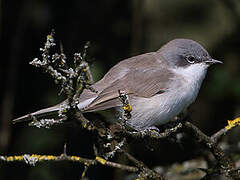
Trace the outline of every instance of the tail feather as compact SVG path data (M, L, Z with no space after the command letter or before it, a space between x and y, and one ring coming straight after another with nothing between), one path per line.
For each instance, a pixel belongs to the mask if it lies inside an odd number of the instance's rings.
M21 117L17 118L13 120L13 124L20 122L28 121L31 120L31 116L35 116L36 118L45 117L57 115L60 108L60 105L55 105L55 106L43 109L40 110L33 113L28 114Z
M31 120L31 116L35 116L37 118L42 118L40 117L46 118L53 117L58 115L58 111L60 110L60 106L66 104L67 104L67 100L66 100L62 102L61 103L51 107L43 109L40 110L23 116L15 119L13 120L13 124L20 122L28 121ZM91 103L97 96L97 95L90 91L84 91L81 96L79 100L81 102L78 104L78 108L81 110L83 109Z

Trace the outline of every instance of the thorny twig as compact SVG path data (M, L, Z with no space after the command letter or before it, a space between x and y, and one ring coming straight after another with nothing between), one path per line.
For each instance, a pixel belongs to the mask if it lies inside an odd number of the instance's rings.
M69 67L67 63L67 58L63 51L62 44L60 47L60 53L51 54L51 48L55 47L56 45L54 38L55 33L53 29L51 34L47 36L46 42L43 48L40 48L42 59L35 58L30 64L41 68L53 77L56 83L61 85L61 89L60 94L63 93L67 96L67 101L61 105L59 112L59 116L62 120L66 120L68 116L67 113L71 115L75 113L78 109L77 106L79 97L84 89L88 89L94 92L97 92L90 86L93 82L91 73L90 72L90 68L87 61L87 50L90 44L89 42L85 44L84 49L82 53L75 53L73 60L73 66ZM60 122L59 120L51 119L41 119L38 123L36 118L31 124L32 126L43 127L48 127L55 124Z

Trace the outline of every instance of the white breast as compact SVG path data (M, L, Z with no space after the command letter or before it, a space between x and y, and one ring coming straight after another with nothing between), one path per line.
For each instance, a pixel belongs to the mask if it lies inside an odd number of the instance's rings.
M182 87L185 92L184 94L189 97L187 98L190 104L195 100L197 96L203 80L205 77L207 70L208 65L207 65L204 63L196 63L198 64L193 64L190 66L186 68L183 68L173 69L174 72L186 82L184 83L182 83ZM180 95L181 93L182 92L177 93Z
M192 103L196 98L203 80L206 74L207 66L203 64L195 64L183 69L173 69L173 72L177 74L176 78L172 82L168 91L162 94L156 95L150 98L142 98L138 97L133 99L133 108L132 117L129 123L136 129L144 129L148 127L164 124L170 121L174 117L180 113Z

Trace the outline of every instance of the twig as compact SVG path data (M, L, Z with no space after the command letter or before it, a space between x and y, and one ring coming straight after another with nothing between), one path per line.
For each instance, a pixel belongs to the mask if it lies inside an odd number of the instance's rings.
M160 174L153 170L148 168L144 163L138 160L128 153L124 151L122 151L127 158L131 161L138 167L140 171L139 176L140 179L149 179L160 180L164 180L164 179Z
M130 171L131 172L135 172L139 171L139 169L135 167L121 164L113 162L108 161L98 156L96 157L96 161L103 165L104 165L117 168L124 170Z
M120 121L124 123L130 119L131 119L131 116L132 106L130 105L127 93L123 90L118 90L119 96L119 100L121 101L122 105L122 110L123 110L122 114L120 118Z
M59 156L49 155L41 155L33 154L31 155L27 154L23 154L25 155L7 156L0 156L0 160L2 161L11 162L17 162L15 161L24 162L32 166L35 166L37 162L52 161L69 161L82 163L95 164L95 161L93 160L88 159L76 156L71 156L65 155L63 154Z
M91 87L91 83L93 82L92 77L89 66L87 60L87 50L89 47L89 42L85 43L84 49L82 53L75 53L74 56L72 66L68 67L67 62L67 58L64 53L62 44L60 44L60 53L56 53L52 54L51 49L56 46L54 35L55 33L53 29L50 35L48 35L45 43L43 48L40 48L42 58L36 58L31 61L30 64L43 69L46 72L52 76L57 84L60 84L61 86L60 94L63 93L67 96L67 100L61 105L58 114L61 120L65 120L70 117L74 114L79 110L77 106L79 102L78 103L79 98L82 93L84 89L88 89L94 92L98 92ZM53 125L57 124L62 121L53 119L41 119L38 123L35 117L35 121L31 124L38 127L46 127L48 128Z
M165 131L161 133L154 130L150 130L148 129L145 131L141 132L133 131L128 131L126 130L122 133L128 137L131 136L129 137L138 138L143 138L148 137L154 139L163 139L168 137L174 134L175 134L181 130L183 125L181 124L183 123L179 123L177 124L173 127L171 128L165 129Z
M233 120L228 120L228 125L217 132L211 136L211 139L216 143L220 140L223 135L225 135L231 131L229 130L237 127L240 125L240 118L237 118Z
M234 169L234 165L230 158L226 156L222 149L210 138L212 137L209 137L203 133L203 132L190 122L187 121L183 124L185 129L190 131L193 136L201 143L205 145L212 153L216 159L219 166L220 173L223 174L230 179L234 180L235 179L240 179L240 174Z
M11 156L0 156L0 161L10 162L14 162L18 161L19 162L23 162L31 166L35 166L36 164L37 163L47 161L51 161L55 162L60 161L66 161L77 162L86 165L90 166L100 164L111 167L117 168L131 172L136 172L140 170L137 167L131 166L126 165L109 161L106 160L98 156L94 159L90 159L84 158L77 156L71 156L63 154L59 155L61 156L47 155L41 155L33 154L31 155L27 154L23 154L25 155Z

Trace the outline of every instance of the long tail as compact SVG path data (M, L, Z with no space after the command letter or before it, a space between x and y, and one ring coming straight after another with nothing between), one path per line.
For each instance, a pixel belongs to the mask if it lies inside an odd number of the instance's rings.
M43 118L55 117L57 116L60 109L60 106L66 104L67 102L67 100L66 100L62 102L61 103L51 107L43 109L40 110L23 116L15 119L13 120L13 124L20 122L28 121L31 120L31 116L35 116L37 118L45 117ZM86 91L85 90L81 96L81 99L79 99L80 103L78 104L78 108L81 109L82 109L90 104L97 96L97 95L91 92Z
M45 117L53 116L57 115L60 108L60 104L53 106L48 108L42 109L38 111L31 113L15 119L13 120L13 124L20 122L28 121L31 120L31 116L35 116L36 118Z

